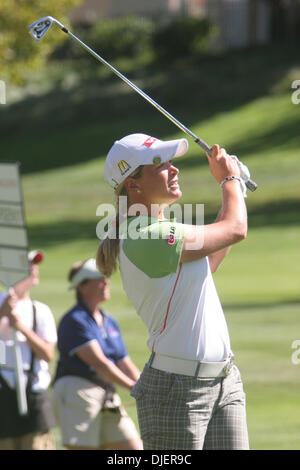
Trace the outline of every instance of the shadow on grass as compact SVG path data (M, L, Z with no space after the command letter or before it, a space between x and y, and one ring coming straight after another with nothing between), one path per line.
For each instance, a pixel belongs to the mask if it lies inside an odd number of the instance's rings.
M88 220L88 221L69 220L65 221L58 221L54 223L28 225L28 235L30 246L40 246L44 248L55 246L73 241L88 240L97 240L96 229L97 221Z
M284 200L279 200L268 203L255 205L248 207L248 224L250 228L269 226L281 226L300 225L300 199L286 199ZM205 204L204 209L204 223L207 224L213 223L216 218L218 207L209 206ZM193 220L194 225L197 220Z
M298 118L298 119L293 118L282 123L268 132L261 133L260 135L250 136L246 139L234 141L234 153L240 156L242 156L249 153L255 155L255 151L260 153L271 148L284 148L284 150L293 149L298 152L300 147L300 112ZM206 158L199 158L199 154L192 156L188 156L180 160L176 165L179 169L198 168L203 165L207 165L207 161ZM202 149L201 151L204 156L204 152ZM229 153L231 149L227 149Z
M30 96L12 105L0 108L0 133L2 154L9 160L21 160L23 173L40 171L86 161L105 154L115 139L132 132L144 132L164 138L174 133L174 125L117 78L109 73L98 79L92 77L70 84L58 79L55 88L40 96ZM268 47L232 52L221 56L199 59L197 64L179 64L163 68L160 73L150 68L136 74L135 83L142 88L144 83L147 93L189 128L219 113L224 113L260 97L269 94L274 84L279 82L294 65L299 63L299 55L296 47ZM296 123L285 123L276 130L275 135L260 135L258 139L239 142L234 150L238 153L249 152L256 148L263 148L270 145L270 141L280 145L286 144L299 134ZM196 157L184 160L184 166L199 166L204 162Z
M248 222L250 227L271 226L275 226L282 225L280 226L299 225L300 223L300 199L290 199L288 200L280 200L272 202L273 203L262 204L248 210Z
M65 220L52 223L39 224L29 225L28 232L30 246L40 246L45 249L45 248L77 240L95 240L97 243L96 227L100 219L86 221L78 220ZM299 224L300 220L299 210L300 204L300 200L288 200L284 201L280 201L258 206L249 211L249 227L280 226L284 225L286 226ZM216 219L217 208L211 208L210 212L205 212L205 224L211 223Z
M224 302L222 305L225 311L234 313L241 310L254 310L259 309L266 310L273 309L276 307L291 305L300 305L300 296L299 298L280 300L282 301L276 301L256 303L239 303L233 304Z
M234 150L238 155L242 155L246 153L255 153L255 151L263 152L271 147L276 148L284 146L284 150L293 149L299 151L300 143L300 135L299 131L300 127L300 112L297 121L294 119L287 120L276 127L273 127L270 131L260 135L258 135L253 138L251 137L247 140L240 141L235 141L234 146Z

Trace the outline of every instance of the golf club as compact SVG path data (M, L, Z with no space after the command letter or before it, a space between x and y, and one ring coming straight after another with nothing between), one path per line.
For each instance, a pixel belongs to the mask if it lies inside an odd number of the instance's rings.
M138 93L186 134L192 138L196 144L197 144L206 152L210 154L211 152L211 147L185 126L167 111L121 73L82 41L64 26L64 25L54 18L49 15L38 20L29 26L29 31L35 40L41 40L53 24L54 23L65 33L69 35L81 45L100 62L108 67L109 69L134 90ZM257 189L257 184L250 179L245 183L249 190L253 192Z

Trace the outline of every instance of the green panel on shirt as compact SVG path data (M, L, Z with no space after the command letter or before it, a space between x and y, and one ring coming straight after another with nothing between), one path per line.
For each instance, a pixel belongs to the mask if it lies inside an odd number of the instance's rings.
M173 272L176 272L179 264L184 238L184 225L169 220L161 221L145 217L136 217L131 219L128 225L127 236L123 243L123 250L126 255L133 264L151 278L158 278L163 277Z

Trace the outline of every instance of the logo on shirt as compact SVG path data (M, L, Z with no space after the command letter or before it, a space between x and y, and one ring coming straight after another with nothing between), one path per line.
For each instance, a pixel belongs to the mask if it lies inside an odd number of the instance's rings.
M127 172L128 172L131 167L125 160L120 160L122 161L119 161L118 165L117 165L120 172L123 177Z
M150 137L142 144L145 145L147 147L151 147L157 139L153 138L154 137Z
M117 338L119 336L119 332L115 329L113 327L109 327L107 331L108 331L108 335L113 338Z
M170 233L166 238L166 240L167 244L171 246L175 244L176 243L175 234L175 227L173 226L174 227L170 227Z

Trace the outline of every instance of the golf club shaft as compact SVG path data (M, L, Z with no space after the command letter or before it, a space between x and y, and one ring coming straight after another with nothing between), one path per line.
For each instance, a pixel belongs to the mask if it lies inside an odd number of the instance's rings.
M186 134L192 138L196 144L198 144L206 152L210 154L211 152L211 148L206 142L201 139L189 129L185 126L166 110L148 95L121 73L114 67L108 62L82 41L62 24L58 22L57 23L62 30L64 32L70 36L81 45L100 62L105 65L115 74L129 86L139 94L166 117L174 124ZM250 179L245 183L249 190L255 191L257 187L256 183Z

